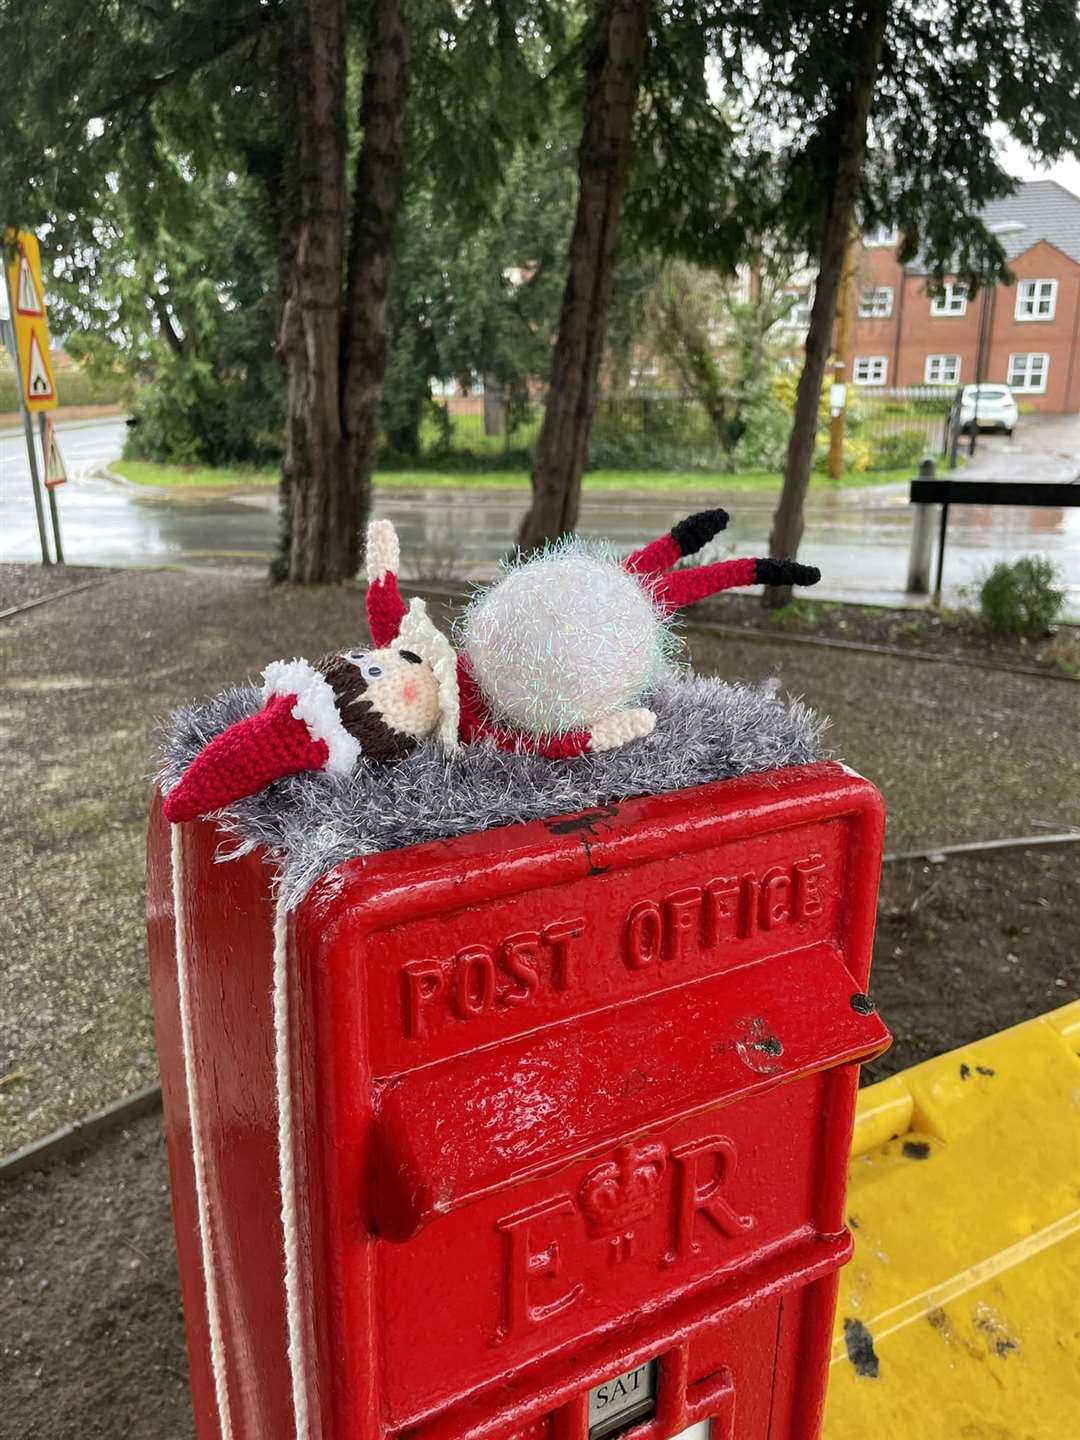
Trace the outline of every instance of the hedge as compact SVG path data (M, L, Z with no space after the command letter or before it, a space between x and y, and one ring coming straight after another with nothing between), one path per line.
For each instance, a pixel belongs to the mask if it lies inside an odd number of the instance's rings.
M60 370L56 375L59 405L64 406L81 406L119 404L125 400L124 384L120 377L112 376L95 377L80 369ZM13 370L0 370L0 413L18 412L19 407L18 380Z

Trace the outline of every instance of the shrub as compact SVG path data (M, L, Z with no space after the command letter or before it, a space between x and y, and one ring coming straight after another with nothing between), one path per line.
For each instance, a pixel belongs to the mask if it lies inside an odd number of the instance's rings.
M927 444L925 434L918 430L900 430L871 439L871 459L870 468L874 470L888 470L917 465L923 456Z
M987 630L994 635L1010 635L1036 639L1046 635L1059 615L1066 595L1058 583L1058 572L1052 562L1045 557L1029 556L1010 562L998 562L982 582L979 593L981 618Z
M872 449L870 443L861 437L845 434L843 446L843 469L845 473L864 473L872 468ZM827 470L829 447L829 432L826 430L818 432L813 470L823 473Z
M125 457L186 465L246 465L269 468L280 460L283 435L282 394L272 358L265 366L253 369L239 365L222 379L206 364L197 360L162 359L153 382L140 391L132 408L134 422L125 447Z
M748 416L746 430L735 449L734 462L736 470L783 472L791 426L791 417L776 401L768 401L754 408Z

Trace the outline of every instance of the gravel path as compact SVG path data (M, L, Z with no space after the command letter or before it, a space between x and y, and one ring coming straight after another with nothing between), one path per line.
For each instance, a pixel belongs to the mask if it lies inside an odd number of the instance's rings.
M113 572L99 567L59 566L0 564L0 610L31 603L71 587L100 579L107 579Z
M155 751L154 724L177 703L257 673L271 657L321 653L354 640L360 630L360 596L352 585L296 592L269 588L260 577L218 572L123 572L103 585L54 601L0 623L0 736L5 756L0 870L6 881L0 916L0 964L6 981L0 1030L0 1153L5 1153L156 1078L145 968L141 886L143 831ZM1064 828L1080 820L1080 749L1077 745L1077 690L1064 682L728 638L688 631L697 668L750 679L776 673L784 687L834 718L830 740L836 753L879 784L887 797L892 848Z
M194 1433L187 1383L187 1359L172 1232L165 1150L158 1116L152 1116L113 1136L89 1153L0 1186L0 1370L3 1398L0 1433L12 1440L185 1440Z

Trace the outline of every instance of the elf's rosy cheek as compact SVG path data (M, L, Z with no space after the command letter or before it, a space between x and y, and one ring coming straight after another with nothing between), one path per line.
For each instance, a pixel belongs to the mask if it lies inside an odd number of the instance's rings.
M419 696L419 690L416 682L409 680L404 683L402 690L402 699L406 705L411 705L415 704Z

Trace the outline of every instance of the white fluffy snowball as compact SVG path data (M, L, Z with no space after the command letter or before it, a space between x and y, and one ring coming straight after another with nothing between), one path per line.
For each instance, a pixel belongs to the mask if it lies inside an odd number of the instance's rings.
M497 719L533 734L558 733L590 727L593 722L638 699L662 671L669 646L667 626L640 582L623 569L614 555L576 540L555 546L536 558L510 566L503 577L474 599L463 621L463 644L476 678Z

